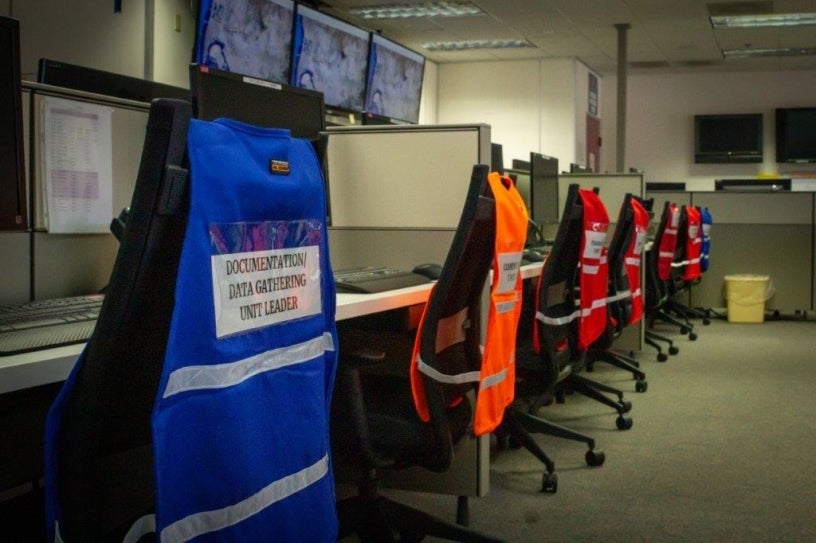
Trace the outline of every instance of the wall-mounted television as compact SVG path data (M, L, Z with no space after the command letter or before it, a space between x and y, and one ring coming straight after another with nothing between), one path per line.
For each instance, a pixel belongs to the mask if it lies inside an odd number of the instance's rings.
M695 163L757 163L762 162L763 147L763 118L761 113L753 114L728 114L694 115L694 153Z
M26 217L25 178L21 82L19 22L15 19L0 16L0 230L25 230L27 226Z
M358 112L363 111L369 43L369 32L343 21L302 5L298 4L295 16L291 80L290 85L324 92L325 107Z
M801 108L777 108L775 114L776 162L816 162L816 107L805 107Z
M369 57L365 107L366 114L385 117L411 123L418 123L424 71L425 60L423 56L378 34L373 34L371 38L371 49Z
M199 5L193 63L224 71L228 71L279 83L289 83L289 77L294 11L294 1L288 0L200 0Z

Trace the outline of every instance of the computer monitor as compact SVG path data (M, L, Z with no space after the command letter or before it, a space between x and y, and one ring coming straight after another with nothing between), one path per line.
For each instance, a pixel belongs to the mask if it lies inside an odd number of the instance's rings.
M491 172L498 172L502 174L504 173L503 152L503 148L502 144L493 142L491 144L491 157L490 168Z
M369 57L365 109L366 113L372 116L378 116L414 124L418 122L424 73L425 57L378 34L372 34Z
M512 168L516 170L521 170L529 172L531 165L529 161L514 158L512 161Z
M575 163L570 163L569 173L593 173L592 167L584 167L579 164Z
M369 43L369 32L343 21L302 5L298 4L296 9L293 40L292 66L290 84L297 87L315 90L323 93L326 106L359 113L364 109L365 88Z
M189 90L179 87L120 74L43 58L39 60L37 81L40 83L109 96L149 103L154 99L163 97L190 100Z
M193 62L200 65L280 83L289 83L293 26L295 8L293 0L232 0L228 2L213 0L201 0L199 4Z
M211 120L221 117L226 117L259 126L289 129L294 137L310 139L316 139L325 129L325 120L322 93L258 79L239 74L193 65L191 69L191 89L195 116L200 119Z
M558 159L535 152L530 152L530 218L540 226L548 224L557 224L559 219L558 186Z
M27 226L27 208L25 194L25 172L22 111L20 55L19 23L16 19L0 16L0 230L25 230Z

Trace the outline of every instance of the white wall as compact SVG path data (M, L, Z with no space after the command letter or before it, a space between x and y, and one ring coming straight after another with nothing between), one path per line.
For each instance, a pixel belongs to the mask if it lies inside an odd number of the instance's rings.
M191 2L187 0L155 0L154 29L153 80L189 89L189 79L188 66L192 57L192 50L195 37L195 14L191 8ZM180 19L180 30L176 30L175 20L177 15Z
M816 172L815 164L793 165L775 163L774 108L781 107L816 106L816 70L809 71L737 73L629 75L627 82L626 166L646 171L646 181L684 181L689 190L712 190L714 178L748 178L767 173L789 176L791 172ZM763 112L764 142L764 161L760 164L695 164L693 154L693 115L701 114L754 113ZM602 164L614 168L616 149L616 95L612 92L601 95L604 109ZM603 79L607 89L615 89L617 84L614 76Z
M586 90L588 70L573 59L536 60L440 64L439 69L438 122L443 123L488 123L491 127L492 140L503 145L505 164L510 164L513 158L528 160L531 151L557 157L562 169L570 163L576 161L578 146L575 140L585 132ZM576 90L579 86L584 89L583 102L579 105L576 101L582 94Z
M425 66L419 116L419 124L438 124L438 65L430 61L426 61Z
M47 58L142 78L144 64L145 0L124 0L121 13L114 13L112 0L72 0L68 2L57 2L53 0L18 0L13 3L12 16L20 20L21 32L21 59L24 78L36 80L37 63L40 58Z

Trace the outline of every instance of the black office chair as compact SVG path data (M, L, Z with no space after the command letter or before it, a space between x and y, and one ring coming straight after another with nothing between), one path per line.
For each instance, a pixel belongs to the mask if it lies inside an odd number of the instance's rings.
M586 443L588 448L584 459L589 466L601 466L605 460L605 454L596 447L594 438L545 419L540 414L540 407L552 402L556 395L560 395L559 386L584 365L586 353L578 349L578 314L576 295L578 287L578 266L583 228L583 213L577 185L573 184L569 188L561 220L536 288L525 285L525 299L519 329L519 346L517 350L515 402L506 410L503 424L496 433L501 447L508 445L510 441L525 448L540 460L547 467L542 479L542 491L552 493L557 492L557 479L554 463L534 439L530 433L540 433Z
M605 362L631 373L636 380L636 391L645 392L648 385L645 373L639 369L639 363L632 358L612 350L615 340L622 334L632 315L633 295L630 286L627 259L627 253L632 244L637 242L635 230L635 216L631 201L634 197L628 193L624 197L619 213L615 230L610 241L607 255L609 268L607 300L608 324L602 335L589 347L587 369L591 371L595 362ZM619 400L624 401L621 394Z
M667 282L671 275L671 263L674 259L679 223L679 210L673 202L666 201L661 214L651 250L647 252L645 273L646 285L646 292L644 308L646 315L646 329L644 333L644 342L657 350L657 361L666 362L669 354L674 355L679 353L679 349L674 343L672 339L654 331L653 327L661 309L668 299L668 291ZM662 343L667 344L668 354L663 351Z
M187 219L188 195L186 188L186 139L191 110L190 104L173 101L160 101L151 107L140 167L127 222L94 333L87 346L80 371L69 378L75 383L69 397L65 387L61 394L66 404L61 426L46 456L47 462L56 464L56 479L46 478L46 492L62 511L60 529L63 541L121 541L136 520L155 510L151 419L173 311L176 276Z
M492 537L480 534L466 527L466 498L459 497L458 525L392 500L378 494L378 482L383 472L418 465L434 472L446 471L453 462L455 445L471 431L472 407L468 392L474 391L474 383L446 384L425 376L423 380L431 422L421 421L415 408L407 372L414 343L414 332L402 330L366 330L354 322L342 321L340 328L340 361L336 380L331 429L335 464L359 474L358 494L338 502L341 537L355 533L364 541L379 542L393 541L394 532L399 532L400 541L417 541L425 535L458 541L499 541ZM482 359L480 349L480 314L482 310L482 294L493 259L495 228L495 210L487 182L488 166L478 164L474 169L460 221L439 278L431 293L420 329L419 355L424 364L444 374L479 371Z
M686 335L692 341L697 339L697 335L694 331L694 327L685 311L685 306L676 299L687 290L689 281L699 281L699 246L702 239L698 237L699 231L699 214L693 206L681 205L679 212L679 220L674 255L669 276L664 282L666 295L665 299L655 314L655 319L677 327L682 335Z

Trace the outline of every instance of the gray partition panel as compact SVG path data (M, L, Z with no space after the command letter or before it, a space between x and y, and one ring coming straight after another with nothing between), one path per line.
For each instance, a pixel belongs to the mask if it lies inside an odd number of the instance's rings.
M55 235L37 232L34 236L34 294L36 299L50 298L85 294L98 292L108 281L118 249L118 243L112 234L103 234Z
M441 125L429 126L412 125L384 127L345 127L329 129L328 158L329 192L332 227L394 228L456 228L474 164L489 160L490 128L486 125Z
M563 209L569 185L578 184L583 188L591 189L595 187L599 187L599 195L606 208L611 220L615 221L625 194L630 193L637 196L643 195L645 186L642 174L560 174L558 183L559 217Z
M0 281L0 304L23 303L29 301L30 281L29 235L25 232L0 232L0 247L4 260L2 281Z
M329 243L332 265L336 269L344 269L365 266L383 266L410 270L417 264L429 262L443 264L454 235L454 230L377 229L355 229L329 228Z

